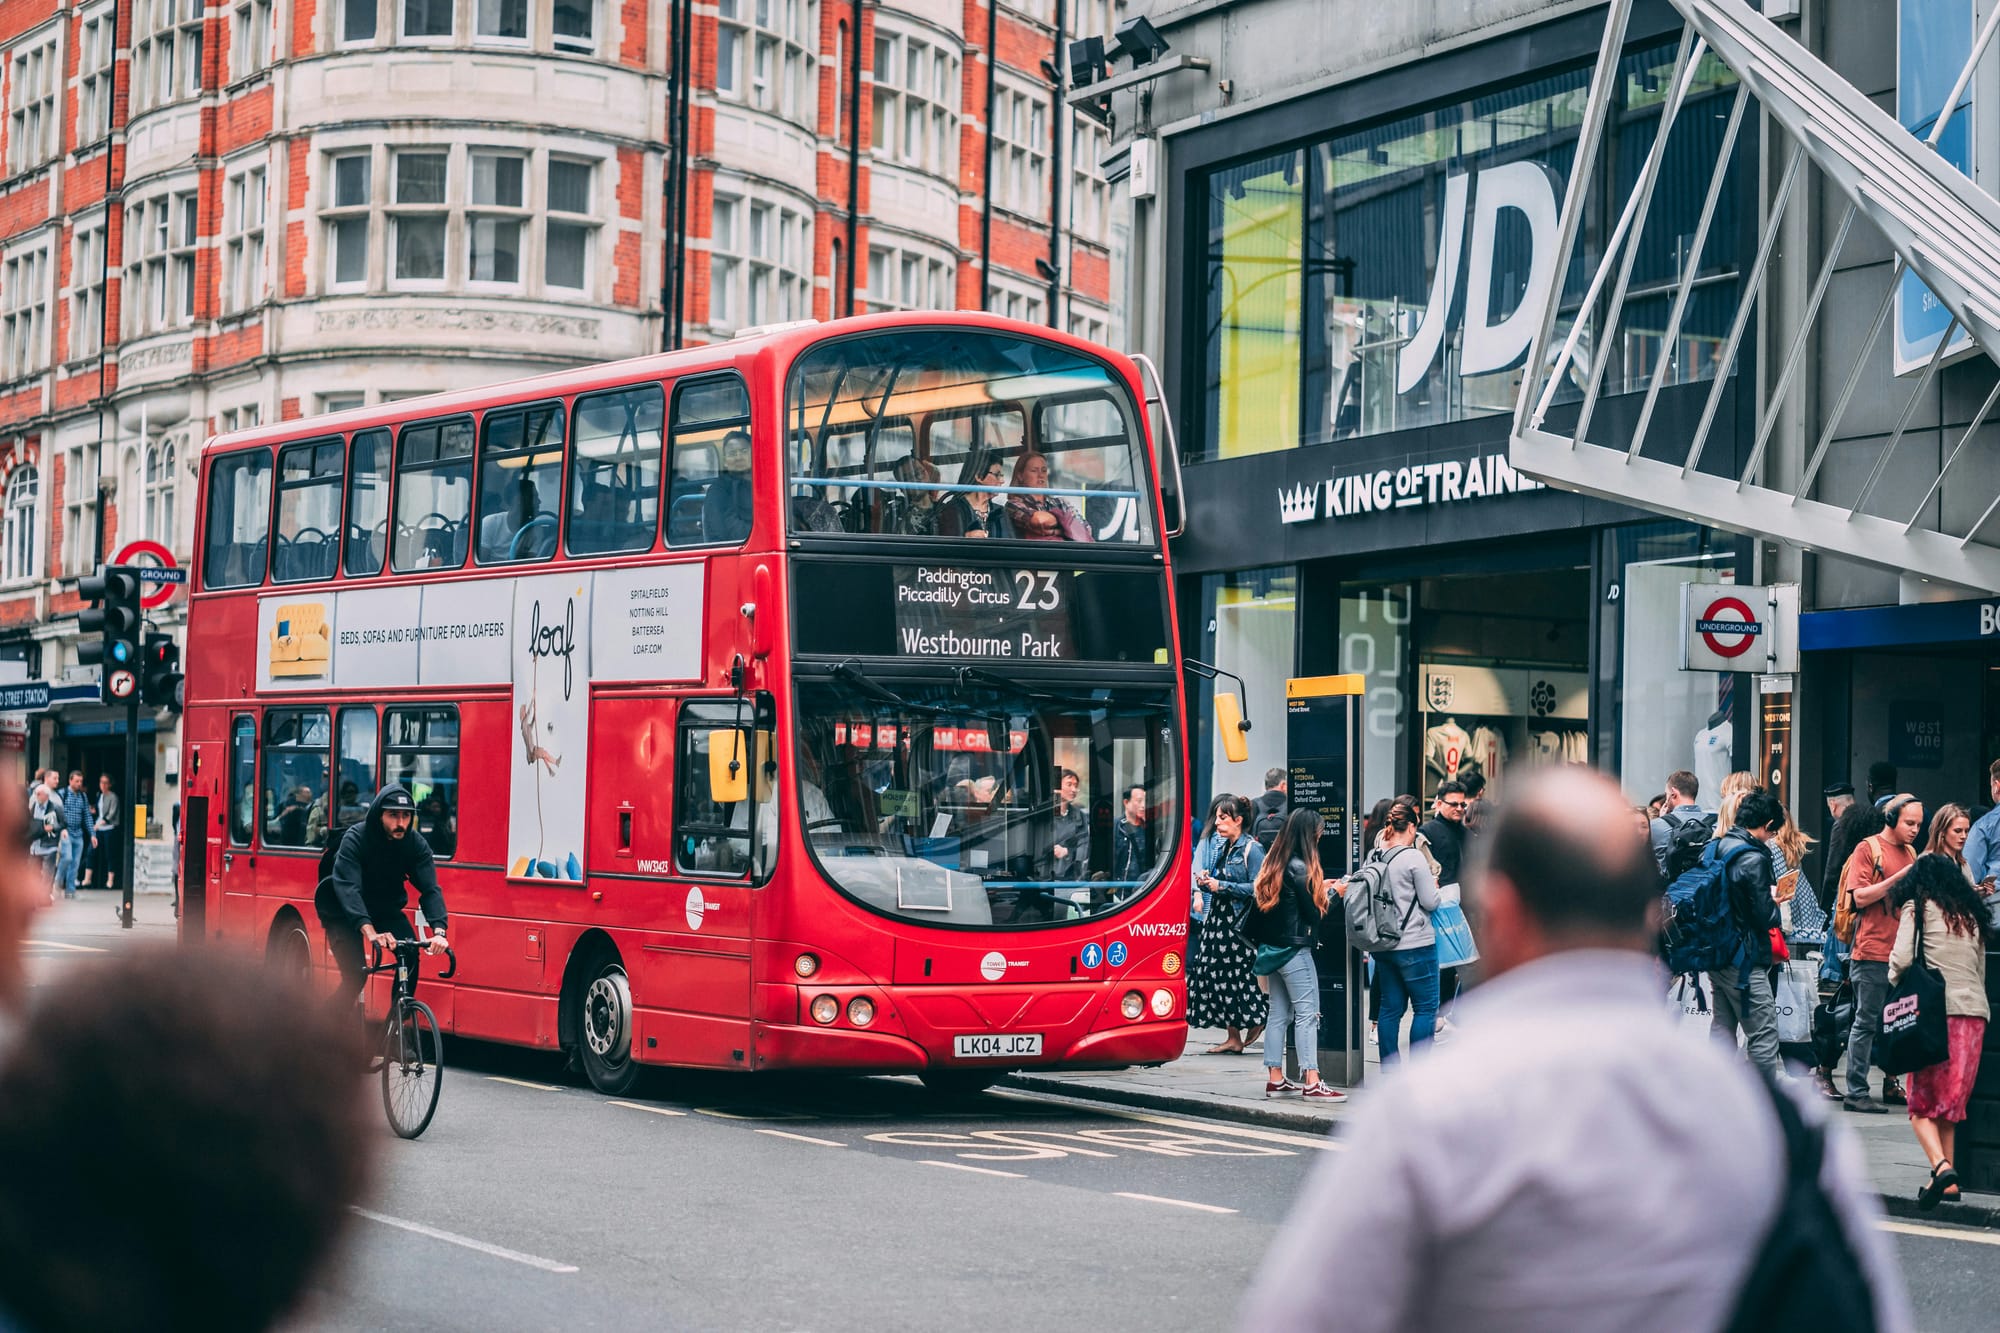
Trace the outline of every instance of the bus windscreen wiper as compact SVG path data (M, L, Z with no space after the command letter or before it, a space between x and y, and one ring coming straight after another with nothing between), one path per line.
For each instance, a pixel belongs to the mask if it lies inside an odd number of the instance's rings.
M956 669L955 675L961 690L970 682L977 682L996 689L1008 691L1045 702L1094 709L1102 709L1110 705L1108 700L1092 696L1066 693L1048 690L1036 685L1014 679L981 667L963 666Z

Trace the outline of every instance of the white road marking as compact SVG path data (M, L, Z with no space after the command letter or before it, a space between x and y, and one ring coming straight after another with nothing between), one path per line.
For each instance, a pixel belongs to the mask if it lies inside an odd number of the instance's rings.
M1114 1192L1117 1197L1140 1201L1177 1206L1217 1214L1236 1214L1238 1210L1221 1206L1131 1192Z
M772 1129L757 1129L756 1133L822 1146L838 1148L843 1148L848 1145L840 1142Z
M1992 1246L2000 1246L2000 1234L1925 1225L1889 1220L1878 1223L1880 1229L1894 1233L1929 1237Z
M83 953L99 953L108 952L104 947L87 946L59 941L42 939L31 939L25 942L27 946Z
M973 1166L965 1164L932 1159L918 1159L918 1164L922 1164L998 1177L1019 1179L1026 1178L1023 1174Z
M561 1091L562 1089L557 1086L500 1076L486 1076L487 1080L529 1089L543 1091Z
M754 1120L803 1121L818 1119L817 1115L779 1110L755 1111L746 1113L711 1107L693 1108L696 1114L729 1120L748 1121Z
M435 1228L421 1223L374 1212L365 1208L355 1207L353 1211L363 1218L522 1265L557 1274L574 1273L580 1271L576 1266L521 1252Z
M678 1117L684 1116L688 1113L681 1110L626 1101L610 1101L609 1105L648 1112L659 1115Z
M1345 1151L1345 1145L1329 1138L1136 1111L1075 1098L995 1089L989 1095L1050 1105L1086 1107L1093 1112L1130 1120L1211 1134L1293 1145L1324 1151Z

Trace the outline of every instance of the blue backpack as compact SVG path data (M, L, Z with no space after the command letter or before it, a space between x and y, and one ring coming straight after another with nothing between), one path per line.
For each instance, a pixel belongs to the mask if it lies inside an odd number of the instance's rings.
M1737 965L1743 956L1743 939L1732 912L1726 880L1727 863L1740 853L1758 849L1740 842L1726 857L1718 854L1719 841L1704 849L1697 863L1672 881L1664 896L1663 952L1668 970L1677 975L1714 971L1720 967Z

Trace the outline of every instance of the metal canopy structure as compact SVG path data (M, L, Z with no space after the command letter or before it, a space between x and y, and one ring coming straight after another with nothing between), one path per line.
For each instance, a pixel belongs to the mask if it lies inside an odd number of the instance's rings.
M2000 361L2000 204L1933 150L2000 23L2000 6L1985 24L1927 141L1916 136L1743 0L1672 0L1686 23L1654 143L1610 236L1579 315L1559 341L1560 283L1551 291L1529 359L1510 437L1515 468L1559 487L1939 581L2000 593L2000 468L1955 469L2000 398L1999 383L1939 465L1896 450L1959 331L1991 360ZM1617 331L1644 225L1672 125L1706 52L1727 65L1739 84L1694 240L1693 254L1701 254L1750 96L1789 143L1771 157L1783 162L1698 427L1682 447L1644 449L1658 394L1669 376L1697 264L1680 278L1632 437L1609 444L1586 439L1610 356L1591 354L1591 328ZM1788 207L1795 206L1804 159L1844 198L1794 330L1773 337L1767 350L1765 395L1745 464L1733 476L1700 466L1730 369L1743 387L1757 383L1754 364L1736 364ZM1905 269L1926 283L1953 320L1908 390L1897 423L1852 503L1828 503L1813 490L1836 432L1882 334ZM1821 398L1828 408L1795 474L1774 485L1765 468L1773 432L1794 392L1838 258L1857 220L1880 231L1897 257L1888 289L1851 365L1822 365ZM1563 269L1573 262L1596 155L1618 82L1632 0L1612 0L1561 217L1558 243ZM1893 457L1906 469L1931 467L1936 473L1914 511L1891 512L1886 499L1871 507ZM1947 487L1961 504L1973 485L1979 519L1953 533L1924 524ZM1584 392L1571 429L1552 429L1548 417L1564 384L1580 381Z

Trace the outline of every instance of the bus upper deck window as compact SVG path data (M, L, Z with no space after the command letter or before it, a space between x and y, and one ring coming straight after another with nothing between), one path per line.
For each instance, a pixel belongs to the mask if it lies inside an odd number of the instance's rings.
M749 400L741 377L731 373L682 383L675 390L672 441L672 483L668 522L669 546L735 544L748 538L752 524L752 443Z
M270 522L272 458L268 450L260 449L218 457L210 471L204 563L204 586L211 588L246 587L264 581Z
M387 545L390 456L390 435L386 428L357 432L352 439L345 527L345 572L351 576L367 576L381 572Z
M345 448L342 439L334 437L284 446L280 451L278 467L278 526L271 561L271 579L276 584L333 578L338 562L341 495Z
M460 568L465 562L470 532L473 432L470 418L413 424L402 429L398 442L393 569L397 572L442 568Z
M568 521L567 550L575 556L652 549L657 531L664 394L657 385L647 385L579 398L574 405L573 454Z
M548 559L556 551L563 461L563 414L560 404L543 404L524 409L489 412L484 420L479 486L477 560L483 564Z

